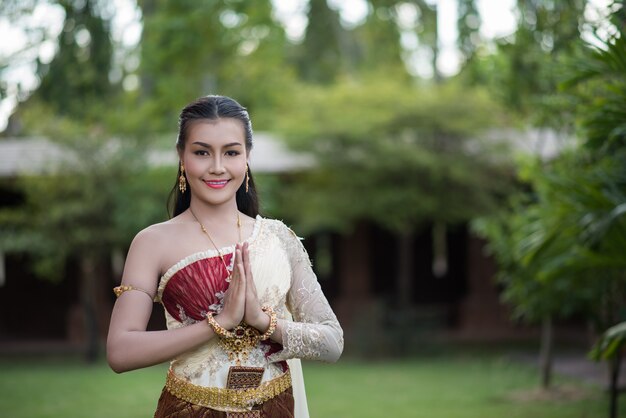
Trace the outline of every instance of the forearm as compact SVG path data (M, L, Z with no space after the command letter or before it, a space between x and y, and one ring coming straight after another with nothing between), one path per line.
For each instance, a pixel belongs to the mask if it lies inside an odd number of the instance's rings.
M216 335L206 321L199 321L198 323L171 330L149 331L136 330L132 331L120 331L111 333L107 341L107 359L110 366L117 373L128 371L163 363L208 341Z
M284 344L283 339L283 332L282 321L278 319L275 330L270 337L271 340L278 343L282 345Z
M260 311L253 321L252 319L248 324L260 332L260 334L264 334L269 331L272 315L263 311ZM272 341L282 344L283 343L282 332L280 325L281 320L277 320L275 326L274 330L269 337Z
M283 347L282 351L271 356L272 361L279 361L293 358L297 358L311 360L319 360L329 362L334 362L338 360L343 350L343 332L337 321L329 321L321 323L312 323L296 322L283 319L278 321L277 328L275 334L280 334L280 340ZM273 336L272 339L279 340Z

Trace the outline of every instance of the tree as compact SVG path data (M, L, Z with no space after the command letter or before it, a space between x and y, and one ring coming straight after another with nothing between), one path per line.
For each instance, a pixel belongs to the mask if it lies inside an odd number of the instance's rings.
M64 25L58 40L59 50L49 65L39 63L38 72L42 82L32 96L50 105L51 110L60 115L68 115L77 119L86 117L85 113L93 108L90 103L107 101L114 91L108 77L112 67L113 51L108 18L103 17L103 5L96 0L86 1L58 1L65 12Z
M541 322L543 327L541 345L542 387L547 388L551 385L552 349L553 339L552 320L583 314L597 324L605 323L604 312L615 311L615 303L625 294L619 271L618 252L626 242L625 237L615 237L613 242L604 241L605 248L597 247L599 225L611 225L619 230L621 221L612 214L626 200L624 177L625 173L619 162L606 160L592 165L584 164L585 157L575 153L564 155L547 165L534 160L522 168L520 179L526 186L524 191L512 196L508 206L498 215L474 222L474 229L489 240L488 247L499 263L498 280L504 286L503 299L512 305L514 317L533 323ZM600 300L606 301L602 306L597 305Z
M141 62L138 72L141 82L141 95L138 100L143 120L150 120L151 130L159 132L170 130L180 108L193 99L206 94L217 93L235 97L256 115L257 126L267 124L269 119L266 112L284 94L288 94L290 82L293 76L286 64L286 39L283 27L273 19L271 1L249 1L203 2L163 0L158 2L146 1L141 3L144 13L144 29L141 42ZM283 90L275 89L280 84Z
M20 134L38 134L48 137L61 148L68 159L55 176L22 177L17 180L17 188L24 196L25 206L3 210L1 215L2 247L4 251L17 251L35 254L34 269L40 277L53 280L64 276L64 263L74 259L79 265L80 300L87 339L86 356L89 361L95 360L99 346L99 325L96 320L96 308L97 284L107 283L104 273L108 259L105 253L114 243L120 247L120 230L110 229L113 204L109 192L116 187L110 181L123 180L129 174L131 165L127 160L121 165L110 165L111 145L105 109L119 99L117 86L108 79L113 60L113 49L109 24L110 15L104 2L94 0L82 1L58 1L52 3L64 10L63 28L57 40L58 50L49 63L42 63L37 57L37 72L41 82L35 91L22 98L14 118L19 118ZM19 5L11 1L2 5L18 18L41 6L42 2L32 1ZM26 48L36 50L47 38L35 40Z
M62 125L61 133L50 128L45 131L54 137L64 159L40 175L25 175L18 178L15 187L24 195L24 205L0 209L0 247L3 252L19 252L34 255L32 268L37 275L43 279L55 281L64 280L67 262L75 261L79 267L79 297L86 336L85 356L88 361L96 361L103 329L97 320L97 312L105 312L110 306L102 306L99 302L113 284L108 274L112 252L125 250L134 233L150 224L164 220L166 216L165 199L168 184L175 178L167 178L164 171L147 167L145 149L137 142L127 138L123 141L113 140L106 134L87 130L66 120ZM40 109L40 115L56 124L63 118Z
M370 10L364 23L354 30L362 57L359 62L359 68L361 73L394 75L408 77L402 59L402 48L400 42L400 31L396 21L396 13L395 6L398 1L390 0L370 0Z
M505 298L514 305L517 314L531 320L541 319L548 322L554 317L582 313L601 330L622 319L620 314L626 294L626 263L623 258L623 249L626 244L626 151L624 137L626 118L622 107L626 105L626 69L623 58L626 54L623 26L617 26L619 33L607 41L603 48L587 48L586 56L578 62L577 71L565 86L570 88L575 85L579 87L577 104L584 142L578 147L547 165L534 162L521 178L531 191L520 192L504 214L476 226L486 236L501 267L501 279L505 285ZM548 361L544 370L544 386L549 383Z
M579 44L581 32L583 25L586 0L567 0L555 2L545 2L534 0L519 0L517 5L518 13L517 29L511 39L504 39L499 42L499 49L506 59L506 63L499 71L497 88L503 101L516 110L528 115L543 116L545 112L531 112L541 103L543 98L556 92L561 75L562 58L572 55Z
M303 43L296 47L296 51L300 78L305 81L323 83L334 82L338 76L347 72L355 60L354 46L350 47L353 42L349 32L342 27L338 12L329 7L326 0L309 0L308 22Z
M603 360L607 361L611 364L610 383L610 403L609 418L618 418L619 377L624 345L626 341L626 322L622 322L605 331L589 355L595 360Z
M465 64L473 59L477 49L481 42L479 31L481 24L481 18L477 7L476 0L458 0L457 9L458 11L457 26L458 33L457 44L461 53L462 53Z
M58 0L50 3L36 0L24 2L9 1L0 6L0 12L5 16L9 16L21 25L24 33L28 34L28 42L10 57L1 57L7 62L0 65L0 80L15 67L32 65L40 82L34 91L21 91L18 95L19 105L11 124L11 135L22 134L24 127L19 113L34 103L42 103L50 110L57 114L83 120L87 123L101 123L101 111L111 105L119 90L119 86L111 82L109 77L113 64L113 47L110 30L110 20L112 16L105 2L97 0L80 1L76 0ZM62 29L55 40L50 29L29 20L29 16L41 7L56 8L61 10L64 15ZM43 45L53 44L57 44L57 49L50 61L43 62L40 57L40 50ZM0 99L4 95L0 87ZM5 89L10 87L4 82Z
M493 123L497 109L485 94L479 91L460 89L452 84L419 89L394 80L379 80L365 85L347 83L328 88L312 87L300 91L300 95L292 105L292 117L283 121L282 130L292 147L313 153L318 165L314 170L301 174L291 186L286 186L282 209L300 222L299 230L308 231L320 229L346 230L359 220L370 220L395 233L401 249L397 263L400 267L396 308L409 309L411 304L413 274L410 268L410 247L414 233L429 222L456 223L465 221L490 209L506 185L498 164L484 157L492 149L488 143L480 141L480 133Z

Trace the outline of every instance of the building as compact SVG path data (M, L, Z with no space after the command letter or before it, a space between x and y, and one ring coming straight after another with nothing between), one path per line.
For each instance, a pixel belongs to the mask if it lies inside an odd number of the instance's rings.
M446 246L443 253L435 254L433 242L434 225L428 225L410 237L400 238L369 222L358 223L348 234L320 233L306 239L305 244L314 262L322 286L346 331L346 341L358 349L374 336L409 325L418 333L436 331L463 338L482 339L508 338L520 335L520 328L509 321L509 313L499 300L499 290L493 279L495 265L484 253L484 243L470 232L466 224L450 226L444 230ZM110 289L119 283L123 255L113 253L108 266L84 266L74 260L69 263L64 280L58 283L47 282L35 277L29 268L30 254L0 254L0 348L26 342L52 341L82 347L88 339L86 323L88 317L93 316L101 339L105 338L114 296ZM36 173L42 175L52 172L64 154L58 146L42 138L16 138L0 140L0 207L20 204L23 196L10 185L22 173ZM309 157L290 153L277 141L267 134L257 133L250 163L255 172L271 173L280 176L312 166L314 162ZM99 269L101 280L92 281L93 312L83 304L85 285L80 277L96 273L88 269ZM152 152L149 156L150 164L176 167L177 157L173 150ZM408 252L410 283L400 284L399 253L403 247ZM163 328L163 313L160 305L156 305L150 327ZM406 300L410 309L397 309L400 297Z

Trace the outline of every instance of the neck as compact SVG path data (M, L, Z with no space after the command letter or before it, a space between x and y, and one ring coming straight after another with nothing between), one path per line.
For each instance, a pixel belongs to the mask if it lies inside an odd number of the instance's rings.
M238 210L235 199L220 205L212 205L206 204L195 199L192 197L190 204L190 209L202 224L207 225L216 224L222 224L220 225L235 223L237 218Z

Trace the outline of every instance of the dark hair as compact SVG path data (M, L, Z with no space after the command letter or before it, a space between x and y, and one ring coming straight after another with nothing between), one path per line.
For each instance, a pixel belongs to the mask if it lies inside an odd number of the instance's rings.
M245 133L245 146L248 154L252 148L252 127L249 115L246 108L233 99L225 96L210 95L198 99L188 105L181 111L178 122L179 130L176 142L176 147L180 154L184 151L188 130L195 121L204 120L211 120L216 121L222 118L231 118L239 120L243 125ZM236 192L237 209L249 216L255 217L259 214L257 192L251 171L248 166L248 191L245 190L245 181ZM168 212L171 217L177 216L190 207L191 193L188 188L185 193L181 193L178 187L178 180L181 174L180 165L179 165L175 183L168 199Z

